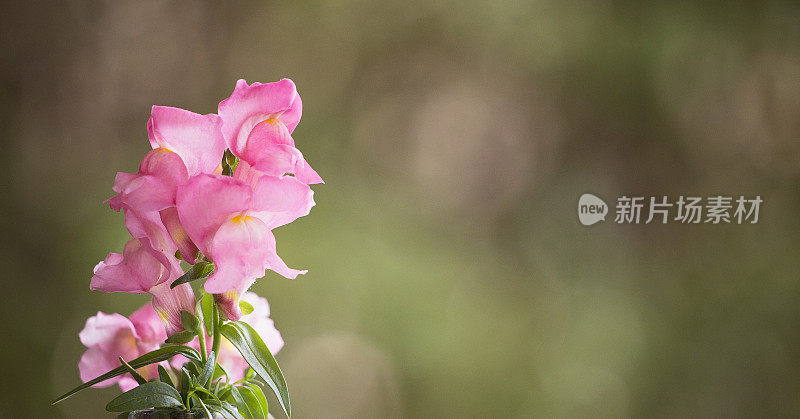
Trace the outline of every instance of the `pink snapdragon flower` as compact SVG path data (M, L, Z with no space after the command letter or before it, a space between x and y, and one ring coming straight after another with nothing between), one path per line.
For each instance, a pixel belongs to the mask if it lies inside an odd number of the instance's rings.
M163 321L167 334L171 335L183 329L180 320L180 311L184 310L194 313L195 301L194 294L189 284L182 284L171 290L168 279L179 277L182 273L179 263L173 257L173 262L167 268L149 252L139 239L133 238L125 246L122 254L114 253L109 253L105 260L97 264L94 269L94 274L90 283L90 289L108 292L149 293L153 296L152 305L158 315Z
M118 314L107 314L100 312L88 319L84 328L79 335L81 342L88 348L83 355L79 363L80 377L85 383L121 365L117 357L122 357L126 361L130 361L146 353L158 348L160 343L166 339L166 332L151 304L146 304L131 315L130 319ZM94 385L94 387L105 387L117 383L124 392L137 386L137 382L128 373L104 381ZM136 370L147 380L157 377L157 364L152 364Z
M314 204L312 190L306 185L292 177L278 177L256 174L249 177L250 183L233 177L214 175L198 175L178 189L176 203L180 219L187 233L203 254L214 262L215 270L205 283L204 287L207 292L213 294L227 293L228 298L234 301L269 269L291 279L307 272L289 268L277 254L275 238L271 230L309 213ZM229 319L236 320L242 314L238 312L225 312Z
M273 321L270 317L270 309L267 300L252 292L246 292L242 294L241 299L251 304L254 309L250 314L241 316L240 320L250 325L255 330L265 343L274 357L284 346L284 341L280 333L276 328ZM217 360L220 365L228 374L231 383L243 378L249 366L236 348L226 339L222 338ZM171 363L178 368L188 360L182 356L176 356ZM206 338L207 351L210 353L213 343L212 338ZM199 350L198 339L196 338L189 345Z
M282 176L289 173L305 184L314 184L323 182L320 176L311 167L297 148L291 134L299 122L302 114L302 103L293 81L289 79L283 79L277 82L264 84L256 82L249 86L245 80L239 79L230 97L219 103L218 112L223 121L222 131L230 149L234 155L262 173L274 176Z

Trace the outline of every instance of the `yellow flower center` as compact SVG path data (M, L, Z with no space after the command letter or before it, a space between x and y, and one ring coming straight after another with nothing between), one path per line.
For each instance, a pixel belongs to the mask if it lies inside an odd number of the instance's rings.
M234 217L230 220L230 221L234 223L239 224L243 222L247 222L251 220L253 218L252 217L245 215L239 215Z

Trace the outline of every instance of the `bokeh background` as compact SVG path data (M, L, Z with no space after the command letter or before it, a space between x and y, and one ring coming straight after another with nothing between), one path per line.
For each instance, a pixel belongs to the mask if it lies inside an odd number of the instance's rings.
M797 417L800 413L800 222L800 6L795 2L466 1L128 2L124 1L6 2L1 6L0 197L2 304L0 416L10 417L107 417L102 407L119 389L88 390L54 407L48 401L79 382L76 364L83 350L76 334L95 311L131 313L146 297L88 291L93 265L127 241L122 216L105 206L116 171L134 172L148 147L145 127L151 104L176 106L211 114L239 78L263 82L294 78L304 102L304 117L293 138L328 184L315 186L317 206L310 215L276 231L280 253L290 266L310 269L308 275L292 282L270 272L253 289L270 300L273 318L288 343L278 356L289 383L296 418L631 417ZM577 198L587 191L613 202L618 196L761 195L761 218L757 225L579 225L576 213Z

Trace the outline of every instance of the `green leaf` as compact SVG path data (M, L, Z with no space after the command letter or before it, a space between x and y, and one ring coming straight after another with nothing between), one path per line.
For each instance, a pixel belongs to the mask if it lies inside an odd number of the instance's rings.
M225 419L244 419L239 413L236 407L226 402L221 402L221 405L207 404L207 408L213 412L218 413Z
M132 367L120 356L118 359L120 362L133 377L137 382L139 385L143 384L147 382L148 381Z
M228 374L223 367L221 367L218 363L215 367L214 373L212 376L212 381L216 380L219 378L224 376L226 382L230 381L230 378Z
M190 376L188 370L184 367L181 368L180 378L179 391L182 399L186 399L190 388L192 385Z
M209 410L206 405L201 398L197 397L197 400L201 406L208 419L213 419L212 413Z
M199 375L199 371L200 371L198 366L197 363L192 362L188 362L184 364L182 368L186 369L192 379L194 379Z
M247 315L253 312L254 310L253 306L249 303L247 301L241 300L240 299L239 304L242 314L243 315Z
M237 387L235 386L231 388L231 394L236 402L239 413L246 419L262 419L266 417L267 412L263 411L260 403L257 397L249 387Z
M224 324L221 328L221 333L237 348L253 370L263 378L272 389L276 395L287 416L291 416L291 409L287 386L281 370L266 345L253 328L244 322L236 321Z
M235 170L238 164L239 160L238 158L234 156L232 152L231 152L229 148L224 154L223 159L231 168L233 170Z
M156 381L145 383L126 392L115 398L107 404L106 409L111 412L118 412L138 410L140 409L183 406L181 395L171 385Z
M169 374L166 370L162 365L158 365L158 372L160 381L165 383L173 387L175 387L175 386Z
M253 385L247 385L246 387L250 389L253 393L257 400L266 418L268 414L268 402L266 397L262 390L259 386Z
M185 330L174 334L166 339L165 343L172 344L183 344L192 341L197 334L194 332L189 330Z
M198 376L198 383L201 387L205 387L208 383L211 378L215 368L216 364L216 358L215 354L212 350L206 362L203 367Z
M168 345L143 355L129 362L129 365L135 368L139 368L151 364L167 360L178 354L183 355L191 359L196 360L200 359L199 353L191 347L178 345ZM80 391L108 379L127 373L128 371L124 366L120 366L100 376L78 386L57 398L51 404L55 404L60 402Z
M180 316L182 326L188 331L192 332L195 334L203 333L200 329L200 322L198 318L194 315L185 310L181 310Z
M227 176L233 176L233 168L226 162L228 161L224 161L221 163L222 167L222 175Z
M203 261L199 261L194 265L183 275L177 279L172 283L170 287L174 288L181 284L190 282L199 279L208 277L212 273L214 269L214 264L210 262Z

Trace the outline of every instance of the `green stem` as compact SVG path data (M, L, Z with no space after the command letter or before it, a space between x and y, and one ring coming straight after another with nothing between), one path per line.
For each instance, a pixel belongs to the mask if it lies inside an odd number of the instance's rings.
M206 333L204 328L202 327L201 326L198 335L198 337L200 349L201 360L203 364L206 362L207 358L205 339L205 335Z
M222 320L216 303L216 301L212 307L212 317L214 320L212 349L216 355L219 351L221 342L221 333L220 329L222 325Z

